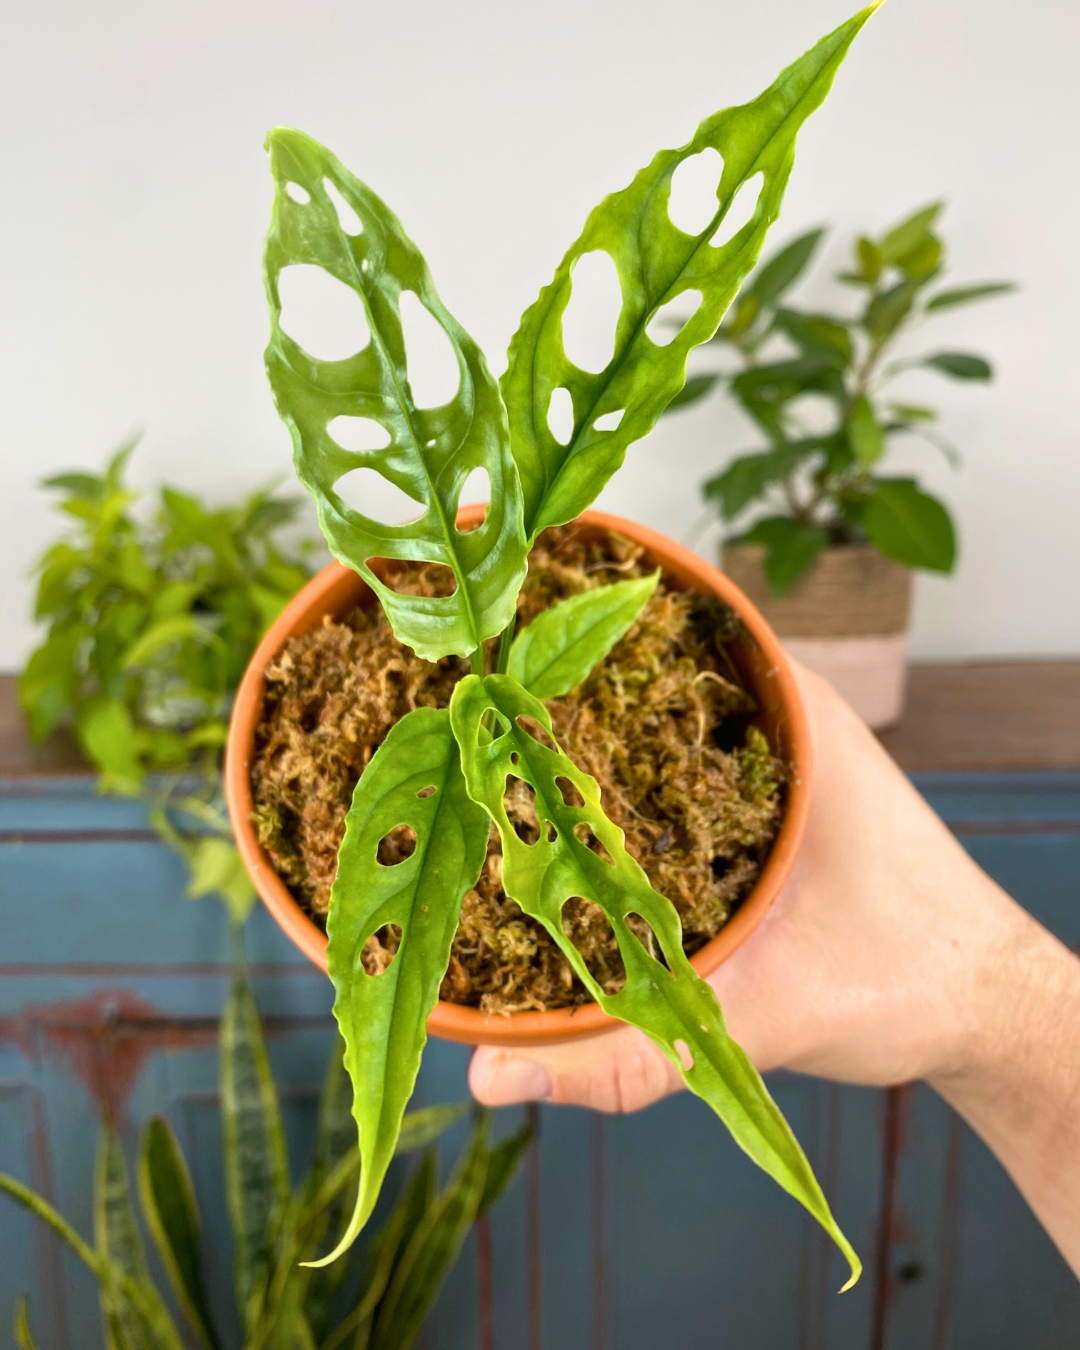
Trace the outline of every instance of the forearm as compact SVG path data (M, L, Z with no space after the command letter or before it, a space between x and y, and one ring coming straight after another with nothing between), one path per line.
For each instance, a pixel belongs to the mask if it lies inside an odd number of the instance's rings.
M970 1125L998 1157L1075 1272L1080 1276L1080 960L1016 906L1006 926L996 935L972 975L971 1021L963 1030L953 1062L931 1077L931 1084Z

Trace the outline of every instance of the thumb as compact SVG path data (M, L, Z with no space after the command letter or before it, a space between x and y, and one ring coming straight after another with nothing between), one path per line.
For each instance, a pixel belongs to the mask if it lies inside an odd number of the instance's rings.
M512 1050L481 1045L474 1053L470 1066L469 1085L473 1096L484 1105L501 1106L536 1100L575 1105L611 1113L636 1111L682 1087L680 1072L644 1034L634 1028L621 1027L594 1037L549 1047L528 1047Z

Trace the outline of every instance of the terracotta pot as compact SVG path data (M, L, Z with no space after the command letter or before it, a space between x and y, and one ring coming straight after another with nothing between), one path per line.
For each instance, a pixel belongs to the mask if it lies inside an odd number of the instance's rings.
M778 640L746 597L718 570L687 549L638 523L590 510L580 517L580 527L597 535L611 529L642 544L650 562L664 567L685 588L715 595L738 611L746 633L730 645L731 655L759 701L758 723L778 755L791 764L793 772L784 819L758 882L724 929L692 958L697 972L707 976L746 940L767 912L790 870L804 831L809 806L811 763L809 729L791 670ZM296 903L259 845L250 821L252 806L249 771L263 699L263 671L289 638L312 627L327 613L342 618L359 603L375 603L375 596L357 574L334 562L313 578L285 608L257 648L237 692L226 751L225 783L229 812L239 849L256 889L283 930L316 965L327 969L327 937ZM470 1044L544 1044L593 1035L620 1025L593 1003L576 1008L486 1017L477 1009L440 1001L427 1021L429 1034ZM461 508L457 522L467 525L483 517L484 505Z
M782 598L771 594L763 572L764 547L746 544L723 547L722 569L745 592L780 637L787 653L832 683L871 728L880 729L896 723L903 709L906 681L906 660L911 598L911 571L864 544L828 548L810 569Z

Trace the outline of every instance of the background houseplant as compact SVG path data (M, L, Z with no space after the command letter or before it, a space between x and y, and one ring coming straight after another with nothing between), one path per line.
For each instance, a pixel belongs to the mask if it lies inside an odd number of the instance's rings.
M161 487L156 510L148 520L133 511L138 495L125 482L126 465L136 443L130 441L111 458L102 474L75 469L44 480L41 487L59 494L58 509L75 523L38 561L35 617L47 625L46 637L30 657L20 677L19 694L32 736L39 741L61 726L70 726L85 756L98 768L101 791L144 797L151 805L151 821L188 864L192 898L214 892L226 900L235 921L242 921L256 896L235 850L221 790L221 764L233 694L258 639L310 573L304 559L311 545L288 548L280 536L294 522L300 501L263 489L237 504L214 508L170 486Z
M397 638L422 658L470 657L473 671L456 685L450 709L416 707L393 726L360 777L348 818L328 915L329 960L365 1166L353 1220L328 1262L346 1248L370 1215L419 1065L427 1017L436 1003L461 905L485 861L489 821L500 833L504 892L547 929L584 985L605 1010L647 1031L680 1070L687 1085L723 1116L742 1147L817 1217L859 1270L801 1150L747 1057L728 1037L715 996L688 964L676 911L651 885L600 806L598 785L558 748L542 698L580 681L611 646L612 634L594 619L605 588L566 600L514 637L516 603L529 549L542 529L577 518L621 464L627 446L648 432L684 383L687 352L713 335L775 218L793 162L796 130L823 99L869 8L817 44L754 102L707 118L687 147L661 152L627 189L603 201L518 329L500 388L475 344L442 305L421 254L384 203L320 145L295 131L279 128L267 139L277 191L264 262L272 329L266 364L278 409L292 433L297 474L315 499L328 545L377 594ZM294 340L282 304L283 272L314 265L360 299L366 330L354 355L321 361ZM568 361L560 332L577 259L596 249L606 252L619 273L623 299L612 358L594 374ZM458 373L456 395L437 406L424 406L411 387L402 311L405 297L438 325L453 351ZM572 897L596 904L614 930L627 979L619 994L605 995L562 926L562 905ZM707 150L723 156L714 213L695 236L678 229L667 212L672 176L682 162ZM335 488L353 470L374 471L414 499L423 514L405 525L385 525L350 507ZM375 564L381 559L421 561L448 569L448 593L431 596L393 588ZM503 797L511 775L530 787L542 825L537 843L525 846L508 819ZM492 499L480 527L464 532L456 524L462 484L477 467L488 473ZM390 866L378 861L379 843L404 826L413 832L413 851ZM379 933L395 938L392 962L369 974L361 958L368 940ZM573 427L563 439L555 434L550 411L557 395L573 405ZM665 319L695 293L699 304L675 336L664 331ZM745 191L754 208L747 224L725 223L737 194ZM633 913L651 928L659 958L648 951L626 923ZM486 673L484 642L501 634L492 673ZM378 438L348 444L343 425ZM561 665L555 690L543 682L553 664ZM547 648L535 672L526 654ZM582 800L575 806L561 783L568 780Z
M937 430L934 409L897 400L892 383L909 371L923 368L956 380L989 382L993 371L985 358L963 351L937 350L897 360L894 349L916 326L946 310L1011 291L1011 283L990 282L938 289L945 269L945 245L935 230L942 203L920 209L875 239L860 235L853 243L853 267L836 278L862 294L856 314L803 310L784 301L810 263L825 232L818 228L795 239L757 269L712 341L731 350L740 363L731 373L693 376L671 408L687 407L720 387L730 394L767 440L767 448L737 457L703 487L730 532L724 542L724 568L761 609L795 656L833 681L873 726L888 725L900 714L912 568L951 572L956 558L955 532L948 510L910 478L880 472L891 439L918 436L957 464L958 454ZM748 513L765 509L747 530L739 528Z

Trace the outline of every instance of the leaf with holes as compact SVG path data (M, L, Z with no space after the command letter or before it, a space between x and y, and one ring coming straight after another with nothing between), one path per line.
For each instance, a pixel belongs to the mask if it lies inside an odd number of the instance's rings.
M681 1071L685 1083L721 1116L742 1148L821 1223L850 1261L853 1282L861 1269L857 1256L839 1229L802 1150L747 1056L728 1034L712 988L695 973L683 950L680 918L670 902L653 890L640 866L625 849L623 833L603 814L598 784L557 747L543 745L524 729L519 718L533 719L552 737L552 724L544 706L507 675L469 676L455 687L450 712L470 797L483 805L498 829L503 847L503 887L525 912L543 923L593 997L606 1012L643 1030ZM562 926L563 905L575 896L598 905L612 926L626 970L626 986L613 996L603 991ZM507 815L503 797L510 777L522 778L534 791L540 834L532 845L519 838ZM662 962L648 952L626 921L633 914L650 926L664 957ZM578 837L576 827L588 830L605 854L599 853ZM568 806L562 780L578 792L583 805ZM680 1042L687 1046L692 1063L684 1067L679 1051ZM484 725L492 717L497 724L492 737Z
M720 112L705 120L685 147L660 152L627 188L608 197L590 214L583 232L564 257L553 279L525 314L510 347L508 369L501 382L524 493L526 530L531 540L545 527L571 520L590 504L622 462L628 446L648 433L684 383L689 349L710 339L757 258L769 227L777 217L794 158L795 137L804 120L822 103L850 44L876 5L850 19L783 71L772 86L751 103ZM595 251L610 257L618 273L621 301L611 359L600 373L589 373L571 362L564 349L563 319L571 298L574 266ZM673 176L682 164L705 151L724 157L713 214L697 235L688 235L671 222L668 206ZM560 442L549 425L549 406L558 389L570 391L574 423L568 438ZM731 209L739 193L758 193L750 220L726 237L739 213ZM691 314L676 334L665 324L673 309ZM602 429L604 418L622 415L614 430Z
M328 916L328 968L336 990L334 1012L346 1044L345 1061L354 1089L353 1112L358 1128L363 1171L353 1216L335 1250L315 1264L325 1265L349 1247L371 1213L396 1144L405 1107L412 1093L426 1036L426 1018L435 1005L448 962L463 896L476 883L487 852L488 824L484 811L467 796L448 711L419 707L395 724L359 779L348 815ZM367 940L389 924L400 929L400 944L389 966L378 975L367 974L360 959ZM377 859L380 842L399 826L409 827L416 837L412 854L403 860L386 866Z
M592 589L571 597L540 613L514 640L509 656L508 673L535 697L544 700L559 697L580 684L628 631L656 589L661 574L658 570L651 575Z
M422 256L387 206L322 146L297 131L278 127L267 138L276 193L263 264L272 328L265 361L277 408L292 435L296 473L317 504L321 526L333 553L377 591L397 637L426 659L468 654L510 622L526 564L520 488L511 456L505 409L480 349L442 305ZM341 361L318 360L289 335L282 323L281 276L292 266L317 266L329 285L340 282L356 300L356 319L365 319L370 341ZM417 363L409 359L403 322L403 302L411 298L438 329L457 363L457 391L438 406L422 406L417 393ZM417 519L407 524L384 524L348 505L337 490L340 479L354 469L372 470L415 502ZM378 558L425 560L450 568L456 587L453 594L437 596L398 595L368 564ZM491 504L480 528L459 533L455 521L461 489L471 471L482 469L489 475ZM389 441L382 449L345 450L335 439L329 425L339 418L373 421ZM327 185L331 185L363 224L359 234L346 233Z

